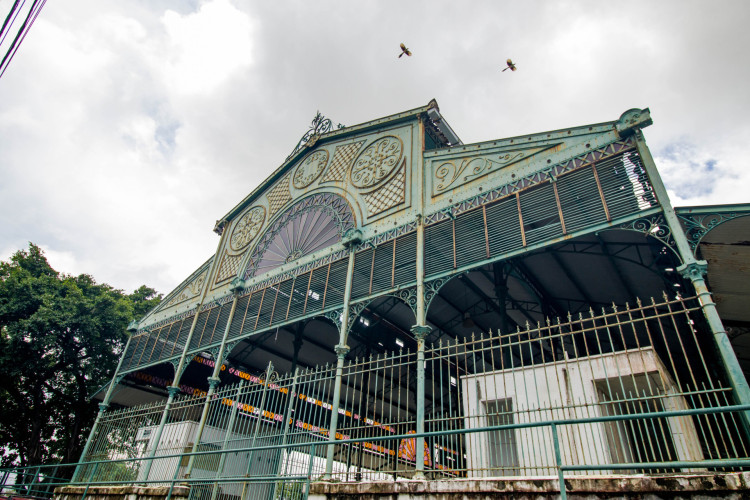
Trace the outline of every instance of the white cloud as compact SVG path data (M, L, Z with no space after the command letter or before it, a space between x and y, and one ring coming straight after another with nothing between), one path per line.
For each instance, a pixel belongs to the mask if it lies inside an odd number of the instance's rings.
M172 10L166 11L162 18L168 40L164 58L165 78L171 90L180 94L207 94L215 91L231 77L249 66L253 60L253 24L250 17L230 4L229 0L216 0L211 2L204 3L198 11L184 16Z
M471 142L617 119L628 108L650 106L655 124L644 132L676 204L747 202L750 182L742 149L750 133L745 117L750 97L744 90L750 71L742 62L750 34L743 26L750 4L741 1L725 2L719 10L701 2L631 2L626 6L597 2L476 2L460 5L448 2L243 2L226 0L166 1L75 0L65 3L48 3L0 83L0 257L6 258L32 241L46 249L64 272L92 274L97 280L129 291L144 283L167 293L216 251L212 225L282 162L318 110L335 121L351 125L426 104L434 96L446 118L464 141ZM518 62L519 72L499 72L508 56ZM397 59L399 42L412 48L413 57Z

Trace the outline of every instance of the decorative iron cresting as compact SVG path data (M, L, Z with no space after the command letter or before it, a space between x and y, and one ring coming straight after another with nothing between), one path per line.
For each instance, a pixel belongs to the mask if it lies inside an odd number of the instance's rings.
M304 147L312 147L317 141L320 136L333 130L333 123L330 119L326 118L317 110L316 114L311 123L310 129L303 135L289 156L286 157L286 162ZM344 128L344 126L340 123L335 126L339 129Z

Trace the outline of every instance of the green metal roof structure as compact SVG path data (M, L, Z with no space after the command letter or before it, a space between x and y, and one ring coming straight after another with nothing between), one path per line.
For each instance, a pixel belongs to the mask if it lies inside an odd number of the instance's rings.
M122 365L121 375L170 361L176 368L187 342L195 315L199 316L185 354L218 353L235 293L240 296L227 339L231 346L269 331L294 338L290 327L304 320L327 317L335 323L343 307L348 253L355 254L350 306L360 310L385 296L401 297L410 308L416 305L416 232L421 220L425 230L424 274L428 305L442 295L439 290L455 276L476 304L456 304L447 315L436 311L436 326L462 320L477 308L506 317L487 324L517 326L558 314L652 295L659 289L681 283L676 272L666 271L682 263L654 248L662 247L679 254L659 199L667 197L650 180L638 147L641 128L651 124L649 109L628 111L615 121L465 145L459 140L433 101L426 106L351 127L335 129L318 116L309 133L282 165L262 184L218 221L214 230L221 235L217 252L141 320ZM512 281L524 282L506 298L506 315L497 312L494 270L502 262ZM320 335L318 349L332 351L338 334ZM606 289L592 282L591 273L613 275ZM731 207L731 218L750 214L749 205ZM682 225L699 209L680 210ZM720 208L704 207L700 214L719 213ZM329 359L322 352L309 363Z

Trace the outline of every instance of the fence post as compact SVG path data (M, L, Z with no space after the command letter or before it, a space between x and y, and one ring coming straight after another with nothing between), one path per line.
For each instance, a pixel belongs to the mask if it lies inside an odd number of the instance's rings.
M85 500L88 491L90 486L91 480L86 482L86 486L82 495L81 500ZM91 477L93 481L93 479L94 479L100 463L95 463L94 466Z
M334 441L336 438L338 419L338 414L339 408L344 359L350 348L345 345L337 345L335 349L337 356L336 378L334 384L333 406L332 409L331 422L329 428L329 441ZM330 480L332 475L334 452L334 445L328 445L326 460L326 467L324 476L324 480Z
M226 448L232 433L232 431L240 405L240 397L246 379L242 378L239 383L233 403L229 420L227 426L221 450L222 452L220 456L216 472L215 479L220 478L226 461ZM218 490L218 482L215 482L212 490L211 499L212 500L216 498ZM260 412L258 419L258 426L262 418L263 409L261 404ZM248 473L251 463L252 453L249 460ZM269 363L269 368L273 366ZM251 446L254 446L254 440ZM256 436L257 434L257 427L256 429Z
M553 437L553 441L555 456L556 465L558 469L558 479L559 483L560 495L561 500L567 500L566 488L564 479L564 475L561 466L562 466L562 462L560 450L558 433L556 424L552 422L551 427Z

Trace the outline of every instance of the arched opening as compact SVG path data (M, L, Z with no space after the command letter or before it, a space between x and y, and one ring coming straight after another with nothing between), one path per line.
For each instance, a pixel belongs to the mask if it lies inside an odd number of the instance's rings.
M348 336L348 344L350 348L347 358L363 357L367 358L371 355L388 352L396 352L403 349L415 349L416 343L410 330L416 323L416 319L413 309L402 299L394 295L386 295L369 302L356 317L351 318L351 325Z
M344 198L332 193L324 193L309 196L296 203L286 210L270 225L253 250L246 270L244 274L245 278L262 275L284 265L295 261L318 250L329 247L340 240L346 231L354 227L354 219L351 208Z

